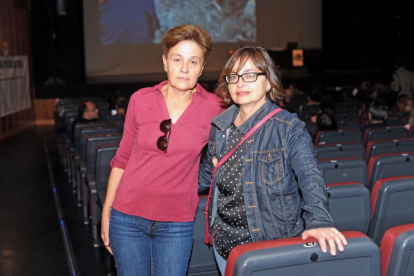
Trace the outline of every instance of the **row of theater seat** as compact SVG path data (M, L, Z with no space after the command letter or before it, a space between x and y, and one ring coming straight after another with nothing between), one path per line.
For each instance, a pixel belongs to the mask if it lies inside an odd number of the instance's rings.
M389 127L367 129L365 133L360 132L360 127L366 125L366 118L359 118L356 103L336 104L338 126L340 129L336 131L322 131L316 134L316 126L310 122L310 117L318 112L319 105L303 105L297 112L299 116L307 125L307 129L316 136L315 147L319 164L323 169L331 215L335 225L348 239L346 250L334 257L321 252L316 241L311 239L304 241L300 238L294 238L261 242L239 246L233 249L229 257L226 269L226 275L378 275L414 275L414 204L412 199L414 195L414 165L413 161L414 145L413 126L409 131L400 125L406 122L406 118L389 117L387 121Z
M261 242L239 246L233 249L229 257L225 275L375 275L386 275L390 276L399 275L410 276L414 268L414 222L414 176L383 179L378 181L372 194L360 183L339 183L327 185L329 199L330 213L333 218L335 226L344 233L348 240L345 252L339 252L336 257L321 252L318 244L308 244L316 241L312 238L304 241L299 238L294 238ZM215 267L213 251L204 244L204 232L205 228L204 211L207 197L201 196L195 222L194 245L189 273L194 272L214 273ZM381 244L381 260L379 246ZM214 275L216 274L200 274L204 275Z
M408 131L404 126L384 126L382 127L375 127L366 129L363 134L359 129L344 129L328 131L319 131L316 136L315 141L315 145L324 144L338 143L351 142L358 142L366 146L372 141L376 140L387 139L393 139L414 138L414 126L411 126Z
M388 261L379 261L379 245L384 232L390 227L407 223L414 223L413 207L408 199L413 198L414 177L383 179L388 173L381 172L383 168L393 168L394 161L385 162L375 154L382 152L383 147L373 143L370 151L377 162L372 167L370 176L365 160L369 160L362 144L352 143L344 143L340 145L334 144L335 152L341 154L359 150L359 155L353 156L349 153L348 159L332 156L327 157L329 144L315 146L326 181L331 214L336 227L342 231L360 231L346 233L349 240L345 253L339 253L336 258L320 252L318 244L305 247L300 239L292 239L250 244L247 248L237 247L230 255L226 275L279 275L297 275L301 273L308 275L379 275L379 265L388 262L388 271L396 271L391 266L403 269L401 257L392 257L390 251L384 254L389 256ZM75 140L70 142L70 136L65 135L59 140L63 142L62 160L65 162L70 180L77 195L78 202L83 208L85 216L85 223L92 221L93 246L99 246L98 229L102 205L106 194L106 184L109 174L109 162L115 154L119 141L115 143L105 143L93 142L97 137L101 139L109 133L97 134L93 131L112 127L113 122L106 122L106 125L96 126L96 123L80 126L75 131ZM206 198L201 196L195 222L194 243L188 275L218 275L212 249L204 244L205 221L203 217ZM377 182L372 188L372 192L368 191L370 177L373 177L376 166L381 167ZM399 146L395 146L397 142L392 142L392 146L402 148L411 144L412 139L399 139ZM405 162L412 166L412 153L402 153L398 156L405 156ZM358 175L348 164L361 164ZM381 254L383 254L383 243L389 248L389 242L384 238L381 245ZM347 177L359 175L363 178L355 180ZM400 169L404 166L401 161L396 167ZM390 272L386 275L411 275L409 274L394 274ZM403 234L409 238L414 234ZM409 168L401 170L409 172ZM395 229L391 236L395 237ZM367 238L366 234L374 239ZM120 133L115 133L120 138ZM396 172L395 168L390 172ZM412 269L408 267L405 271Z

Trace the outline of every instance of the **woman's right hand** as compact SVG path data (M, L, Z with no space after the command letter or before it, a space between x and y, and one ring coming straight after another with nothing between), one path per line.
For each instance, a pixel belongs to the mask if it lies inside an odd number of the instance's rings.
M104 243L105 248L113 255L112 249L110 245L109 230L110 216L110 212L104 210L102 214L101 225L101 237Z

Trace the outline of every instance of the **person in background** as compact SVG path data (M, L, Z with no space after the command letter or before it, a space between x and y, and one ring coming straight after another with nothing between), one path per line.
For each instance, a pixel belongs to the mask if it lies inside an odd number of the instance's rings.
M336 107L333 101L324 101L319 105L319 109L317 113L318 114L313 115L309 118L312 123L316 123L318 115L324 112L330 114L333 119L335 120L336 111Z
M107 116L107 119L111 119L118 118L122 119L125 118L126 114L127 107L129 102L129 99L125 97L121 96L120 95L115 101L113 110L111 110L111 114Z
M410 127L414 125L414 108L411 112L409 117L408 120L407 124L404 125L405 128L410 129Z
M333 222L328 210L327 194L322 176L322 172L319 168L311 138L305 128L305 124L295 115L283 109L273 115L233 152L231 156L212 174L219 161L235 148L247 133L256 126L258 122L279 108L274 102L284 94L277 68L264 48L252 46L247 46L236 51L227 62L221 74L215 93L222 99L223 105L230 106L226 111L214 118L209 140L206 161L201 164L199 176L199 192L209 188L213 175L213 181L210 191L211 195L208 207L208 229L207 242L213 242L214 253L220 270L223 276L227 260L232 249L238 245L260 241L300 236L304 239L314 237L319 241L322 252L327 252L329 247L331 255L336 255L336 250L343 251L347 242L344 236L333 226Z
M199 200L197 193L197 179L202 149L207 143L212 119L222 111L219 99L216 95L209 93L197 82L207 61L213 45L210 35L201 27L194 25L180 25L169 30L162 39L163 54L162 58L165 71L168 79L153 87L140 89L131 96L125 121L123 135L119 148L111 164L112 169L109 177L107 192L102 212L101 229L101 237L107 250L113 254L118 275L185 276L187 271L192 248L194 219Z
M78 114L77 116L72 123L72 141L74 137L74 127L77 123L92 122L97 121L99 117L99 111L94 103L90 101L84 101L78 108Z
M406 69L404 60L397 60L395 63L396 72L393 75L393 82L391 83L391 87L393 91L398 92L398 96L403 94L409 96L414 97L414 73Z
M338 129L337 123L335 117L330 114L330 113L326 111L323 111L317 115L316 121L317 131L330 130L334 130Z
M116 101L115 102L115 107L117 114L118 115L123 116L125 117L127 109L128 103L128 99L125 97L118 97Z
M409 116L409 115L413 108L413 98L409 96L407 96L403 94L404 95L399 96L397 102L398 109L397 113L400 117L404 117Z
M362 134L364 134L366 129L374 127L378 127L387 126L386 122L385 122L387 118L388 107L386 103L384 101L380 100L373 100L369 106L368 111L368 124L362 127L361 130Z

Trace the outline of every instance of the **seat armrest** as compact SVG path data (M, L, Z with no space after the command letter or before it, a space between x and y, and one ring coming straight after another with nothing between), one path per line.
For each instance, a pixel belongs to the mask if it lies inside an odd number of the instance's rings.
M97 201L99 207L102 209L103 207L103 205L105 201L107 191L102 191L98 192L98 201L97 199L98 203Z
M96 185L96 181L94 173L87 171L85 176L86 182L86 183L88 186L95 185Z
M86 170L86 162L82 160L78 160L78 162L79 168L81 172L85 172Z

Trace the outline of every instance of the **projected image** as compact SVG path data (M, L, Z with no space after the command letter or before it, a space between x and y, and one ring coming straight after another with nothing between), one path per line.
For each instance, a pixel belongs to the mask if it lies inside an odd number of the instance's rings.
M101 45L124 44L143 44L160 43L167 30L175 26L183 24L196 24L201 26L209 32L215 42L251 42L256 41L256 0L100 0L100 25Z

